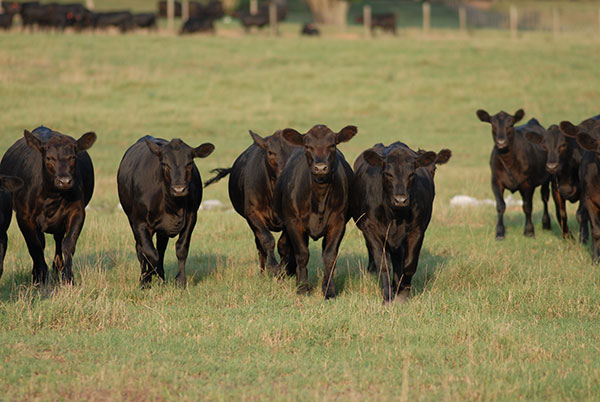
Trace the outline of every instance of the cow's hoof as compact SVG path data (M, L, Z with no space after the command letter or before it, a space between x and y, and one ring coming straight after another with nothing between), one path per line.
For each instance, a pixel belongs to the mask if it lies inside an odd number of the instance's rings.
M325 300L331 299L336 297L335 288L332 286L328 286L330 287L324 287L323 289L323 293Z
M410 288L406 288L401 290L400 291L396 296L395 299L394 299L396 303L404 304L408 302L410 297Z
M535 236L534 232L532 230L531 232L527 231L525 233L524 231L524 236L527 237L529 237L534 238Z
M503 235L496 235L495 239L498 241L501 241L505 239L505 236Z
M302 295L308 294L310 291L310 285L307 283L302 283L297 285L297 294Z

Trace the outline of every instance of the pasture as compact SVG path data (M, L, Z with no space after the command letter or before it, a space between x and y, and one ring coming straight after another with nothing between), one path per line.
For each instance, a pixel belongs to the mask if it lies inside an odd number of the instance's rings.
M0 386L5 399L212 399L267 399L534 400L597 399L600 392L600 269L591 263L590 247L561 239L552 204L552 232L542 231L539 189L534 196L535 239L522 237L524 217L519 206L506 209L506 240L494 241L495 207L451 208L448 201L457 194L492 199L488 161L492 145L490 128L475 117L476 108L513 113L520 108L546 126L564 120L578 121L600 113L599 38L564 35L559 42L544 34L526 34L517 41L509 41L508 33L482 32L473 37L438 31L428 39L409 29L396 38L385 36L372 40L326 37L316 40L287 35L274 39L262 34L243 37L225 34L181 38L167 35L23 34L16 32L0 35L0 153L24 134L41 124L76 137L93 129L99 138L89 152L95 165L96 186L74 259L75 286L31 287L31 260L14 219L9 232L9 247L0 284ZM211 141L217 148L210 157L196 161L204 181L212 168L227 167L251 143L248 128L267 136L278 128L292 127L304 132L319 122L337 130L351 123L358 127L356 138L339 146L350 163L375 142L404 141L413 148L453 150L452 159L436 171L436 200L409 303L383 305L377 278L365 272L367 257L363 237L352 220L348 224L336 267L337 298L324 302L318 285L322 272L319 244L312 242L308 276L315 289L307 296L296 295L294 277L278 281L260 273L252 234L244 220L230 209L226 179L206 189L203 199L219 199L227 209L201 210L191 243L186 290L173 283L177 266L172 239L166 255L166 283L139 290L139 268L126 215L117 206L116 171L125 149L146 133L168 139L179 137L192 146ZM50 262L55 243L48 236L45 255ZM577 232L573 205L569 205L571 231Z

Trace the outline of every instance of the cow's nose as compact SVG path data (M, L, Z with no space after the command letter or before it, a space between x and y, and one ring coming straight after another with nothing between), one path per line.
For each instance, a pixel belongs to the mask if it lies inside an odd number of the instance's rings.
M172 186L172 190L175 195L181 195L185 194L186 190L186 186L184 185L174 185L176 186Z
M558 163L554 162L552 163L547 163L546 166L547 170L552 173L556 172L556 171L558 168Z
M68 176L58 176L56 180L58 186L61 187L68 187L72 185L72 178Z
M392 201L394 206L397 207L404 207L408 205L408 196L404 195L397 195L393 197Z
M323 175L328 173L328 167L326 163L317 163L313 165L313 169L312 170L314 174L319 175Z
M497 141L497 145L500 147L505 147L507 143L506 139L500 139L498 140Z

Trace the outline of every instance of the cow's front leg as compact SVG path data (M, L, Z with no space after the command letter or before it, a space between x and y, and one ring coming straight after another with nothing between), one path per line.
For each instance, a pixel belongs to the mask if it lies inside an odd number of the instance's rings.
M137 256L141 266L140 286L143 288L149 287L152 278L152 274L156 271L159 261L159 254L152 241L152 233L146 224L140 223L132 227L132 228L136 242L136 246Z
M534 237L534 229L531 217L532 213L532 204L534 188L530 186L523 188L519 190L523 200L523 204L522 208L525 215L525 222L524 235L528 237Z
M68 217L66 224L65 236L62 242L63 265L62 276L63 281L73 284L72 259L76 248L76 244L85 220L85 213L82 207L81 212L75 213Z
M503 198L504 187L494 178L492 178L492 190L495 197L496 203L497 215L496 234L495 236L496 240L503 240L505 236L505 229L503 221L503 217L506 207L505 202Z
M45 284L48 278L48 268L44 258L44 253L45 241L44 234L38 229L34 223L29 220L24 220L17 216L17 222L26 242L29 253L33 261L33 268L32 273L34 285Z
M190 212L185 227L180 234L176 244L176 254L178 261L178 271L176 276L176 280L179 286L185 287L187 282L185 269L192 233L197 220L197 212Z
M323 240L322 247L323 251L322 255L324 267L324 273L322 281L322 291L325 299L336 297L334 278L334 270L337 259L339 247L345 232L345 222L343 217L336 220L337 224L330 228L327 232Z
M308 280L307 264L309 260L308 236L301 222L295 219L290 219L285 223L287 237L293 247L296 264L296 274L297 292L300 294L310 292L310 286Z

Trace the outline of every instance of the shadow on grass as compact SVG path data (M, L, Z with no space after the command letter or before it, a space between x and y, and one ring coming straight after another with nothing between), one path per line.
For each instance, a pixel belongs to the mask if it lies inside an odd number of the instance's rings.
M336 295L341 294L348 285L350 281L361 279L363 277L370 277L378 282L378 288L382 287L377 273L367 271L368 259L366 249L364 253L341 253L338 257L335 270L334 279L336 290ZM448 263L449 257L431 253L429 249L423 248L421 251L417 271L413 277L412 282L412 291L413 295L420 294L424 292L428 284L434 279L438 268ZM308 275L312 293L316 291L321 292L321 283L323 275L323 266L320 253L312 252L317 250L311 250L311 258L308 265Z

